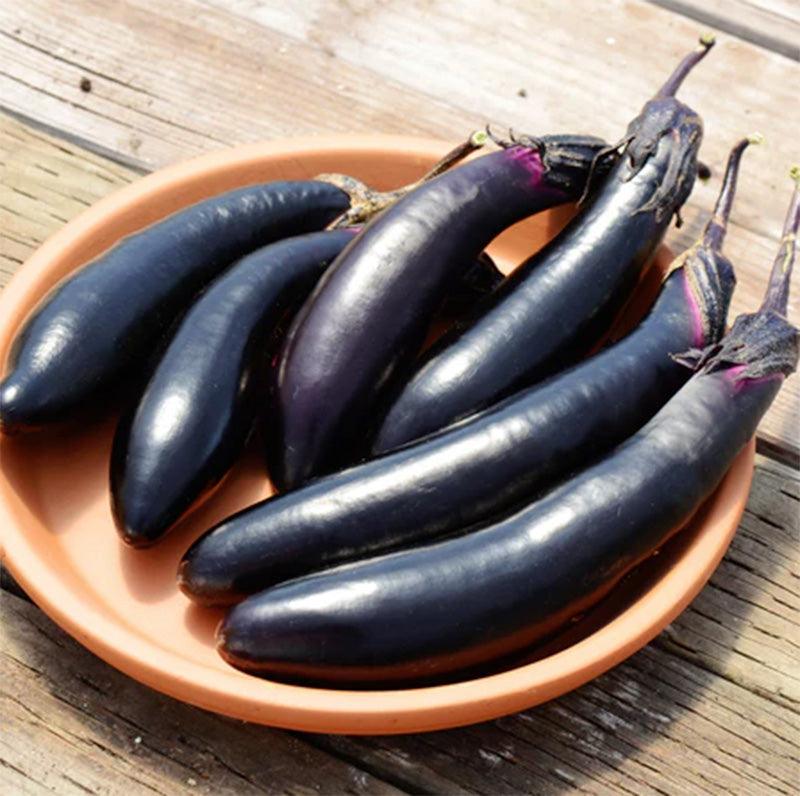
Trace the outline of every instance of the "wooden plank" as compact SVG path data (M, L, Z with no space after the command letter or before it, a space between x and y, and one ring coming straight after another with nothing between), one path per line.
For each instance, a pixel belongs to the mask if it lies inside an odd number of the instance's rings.
M434 135L443 129L459 135L482 120L430 98L421 114L418 95L388 82L376 93L367 72L334 61L319 47L296 42L280 34L264 32L259 26L184 0L169 0L160 14L152 3L106 3L101 0L79 0L68 8L45 0L34 0L22 8L0 7L0 101L4 107L92 142L150 169L225 145L277 137L332 132L407 131L411 134ZM80 90L84 78L91 82L91 92Z
M724 677L795 711L800 711L800 550L800 473L761 456L746 510L736 536L725 558L707 586L684 614L675 621L659 640L660 645Z
M567 787L583 793L656 794L794 793L800 770L800 708L795 665L788 653L797 640L798 503L800 486L797 472L760 458L746 517L724 563L692 606L658 640L609 673L577 691L536 709L469 728L421 735L361 738L284 733L232 722L174 702L126 679L68 638L30 604L10 595L2 596L3 622L0 632L0 688L6 732L0 740L0 788L35 779L61 792L73 792L63 772L85 788L167 792L214 792L304 792L316 786L329 793L361 782L363 792L391 792L387 781L399 789L419 793L560 793ZM346 762L337 764L314 755L328 753Z
M632 2L621 3L588 31L578 60L563 52L564 37L575 37L572 15L560 22L561 10L542 4L533 12L524 4L510 4L506 13L525 31L541 27L540 52L533 51L529 35L498 45L499 29L480 17L480 4L466 4L463 15L444 3L385 3L357 15L358 5L324 16L325 3L293 4L277 13L276 6L250 2L223 4L280 27L280 31L186 0L168 0L158 10L126 0L101 14L96 0L79 0L63 17L44 0L36 0L0 19L6 76L4 105L116 149L123 155L136 155L150 167L222 144L295 133L369 129L462 135L465 128L489 120L529 129L533 112L539 129L586 129L588 113L598 133L615 138L670 65L697 35L694 26L652 7ZM781 178L793 154L790 117L772 119L774 109L790 106L792 80L800 71L784 59L726 40L686 86L687 101L702 100L707 118L715 124L706 157L719 166L733 140L759 125L772 139L772 151L760 161L761 178L743 173L742 208L749 228L776 236L785 202L762 177ZM463 52L453 50L447 57L474 67L469 81L443 63L448 37L462 41ZM664 28L662 36L642 49L644 34L650 27ZM608 44L598 34L627 28L626 36ZM738 94L728 92L731 72L744 82ZM82 77L95 77L89 95L79 90ZM130 129L147 135L145 140L130 146ZM749 87L747 74L758 72L761 84ZM610 67L619 70L612 85L606 80ZM564 101L565 80L572 84L570 101ZM517 87L528 87L527 101L517 96ZM371 70L379 71L383 80L377 87ZM570 56L569 74L564 74L564 56ZM713 198L713 185L699 199ZM170 63L169 80L160 65ZM479 104L478 113L461 110ZM368 24L369 37L359 28Z
M382 3L359 2L332 4L324 0L279 5L271 0L204 0L259 24L268 36L274 31L326 49L340 62L378 73L381 77L462 108L477 111L488 120L527 131L582 130L617 140L634 114L666 76L679 57L693 45L700 30L697 23L638 0L625 0L604 6L601 14L592 0L573 0L566 14L562 3L506 0L489 16L482 0L392 0ZM718 172L732 143L755 128L766 135L770 143L744 171L735 216L753 231L776 235L787 203L768 182L785 179L786 170L797 156L792 115L779 110L791 107L794 86L800 79L800 65L722 33L715 51L688 79L679 96L702 113L706 126L703 155ZM715 185L696 195L686 214L713 198ZM173 13L168 3L160 14ZM199 16L192 24L207 25Z
M405 787L410 791L556 794L570 788L582 793L655 794L793 793L798 773L796 716L731 683L651 646L632 657L628 662L577 691L537 709L470 728L415 736L372 738L327 737L320 740L324 747L350 759L364 761L376 772L389 771L404 778Z
M223 718L163 697L105 665L61 631L33 605L7 593L1 596L3 619L0 629L0 700L3 730L0 734L0 790L6 794L52 791L62 794L85 793L122 794L137 793L178 794L397 794L401 791L356 766L348 764L290 734Z
M54 231L108 193L130 182L138 176L135 172L69 143L35 130L5 115L0 115L0 289L28 256Z
M685 15L704 24L713 26L728 33L781 54L796 61L800 59L800 5L794 0L649 0L655 4L671 11Z
M127 0L109 6L99 0L76 0L67 7L35 0L18 7L0 7L0 104L53 126L127 161L149 168L230 143L297 134L356 131L406 132L454 138L488 120L535 130L589 129L615 139L637 107L698 33L694 23L644 3L625 0L597 15L587 0L574 3L568 16L555 1L531 5L511 0L488 19L478 0L456 5L440 0L341 5L334 14L326 3L272 4L237 0L218 9L192 0L166 0L158 5ZM724 39L708 62L695 73L681 94L704 111L708 128L703 154L718 176L732 141L756 127L767 134L769 145L747 156L728 246L741 276L732 312L756 307L767 268L774 254L790 187L785 168L796 155L791 113L800 67L780 56L736 40ZM793 463L800 463L800 389L796 379L790 381L759 429L765 447ZM692 241L712 205L719 181L698 185L685 211L686 227L671 232L667 241L676 249ZM82 78L92 81L91 93L80 91ZM800 318L796 291L790 317Z

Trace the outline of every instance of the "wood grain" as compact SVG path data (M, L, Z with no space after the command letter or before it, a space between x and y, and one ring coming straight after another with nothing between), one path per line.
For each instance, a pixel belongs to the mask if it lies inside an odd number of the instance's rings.
M34 606L8 593L1 595L3 616L0 634L0 696L3 731L0 735L0 790L7 794L33 792L127 794L131 793L184 794L307 794L311 793L396 794L398 790L358 767L347 763L290 734L225 719L163 697L105 665L62 632Z
M649 0L655 4L670 11L679 13L743 39L781 54L796 61L800 59L800 5L794 0Z
M23 262L49 235L102 197L136 178L136 173L107 159L25 125L0 113L0 289Z
M332 61L368 70L415 91L482 115L487 120L534 133L566 130L591 132L617 141L632 116L661 83L683 53L692 48L701 29L696 22L634 0L604 4L602 14L591 0L573 0L566 15L562 3L503 0L489 16L483 0L389 0L379 3L362 0L334 3L323 0L281 5L263 0L204 0L260 24L267 35L275 31L331 52ZM770 140L756 161L743 169L740 196L733 215L751 230L775 236L787 203L775 190L785 180L788 167L797 157L791 112L795 85L800 79L800 66L779 55L721 34L715 51L689 76L679 96L702 113L707 128L702 154L718 172L733 142L757 128ZM686 212L702 207L717 189L709 185L707 191L698 191Z
M557 701L517 715L463 729L421 735L358 738L285 733L226 720L160 696L111 669L65 635L29 603L1 591L3 622L0 628L0 696L5 732L0 738L0 788L36 782L61 792L122 792L295 793L392 793L392 788L415 793L513 793L724 794L728 793L793 794L800 774L800 696L797 679L798 594L797 575L800 565L797 516L800 482L797 472L760 457L744 521L723 563L694 604L653 643L613 671Z

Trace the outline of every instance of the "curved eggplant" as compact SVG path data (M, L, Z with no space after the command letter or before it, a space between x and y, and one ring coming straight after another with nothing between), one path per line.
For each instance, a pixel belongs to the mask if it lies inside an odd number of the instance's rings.
M732 266L720 252L733 199L741 155L752 139L745 139L732 150L716 209L699 242L676 260L649 315L626 338L592 358L453 429L399 451L315 481L295 491L269 499L222 522L190 547L180 567L180 582L185 593L200 604L232 603L251 593L292 578L375 553L452 534L492 518L541 492L546 486L631 435L656 412L687 379L689 371L671 359L670 353L710 345L722 336L735 279Z
M273 240L322 228L351 207L347 192L321 181L294 181L253 185L209 198L129 236L60 284L39 306L18 334L10 359L10 371L0 386L0 430L5 433L29 431L74 420L89 410L109 405L111 395L142 375L149 355L177 316L188 306L197 293L236 259Z
M623 156L591 201L555 239L525 263L465 322L443 337L424 355L390 407L374 442L373 454L383 453L433 432L489 406L579 360L611 324L664 235L668 225L690 193L697 173L697 153L702 137L702 122L696 113L673 97L684 78L710 48L714 40L706 40L684 59L667 82L630 125L621 145L625 146Z
M214 489L231 467L251 431L256 417L258 374L266 366L267 338L288 307L305 298L325 269L355 235L355 229L306 234L266 246L240 260L203 293L180 324L153 373L140 401L119 424L112 451L111 488L113 513L123 540L135 546L151 545Z
M282 488L293 488L306 479L334 468L344 458L353 458L353 447L363 448L363 423L378 397L417 354L431 318L456 273L506 227L545 208L577 199L584 190L592 162L604 145L599 139L556 136L516 144L502 151L482 156L423 185L376 218L334 263L297 316L288 335L277 377L277 424L269 441L267 458L272 478Z
M498 659L548 637L607 594L629 570L657 550L688 521L721 480L736 455L749 440L787 375L797 368L799 333L785 318L789 274L795 254L800 207L797 191L766 301L757 313L739 317L723 341L686 357L699 370L645 427L609 455L538 501L501 522L456 539L347 566L285 584L252 597L234 607L223 622L218 642L221 655L236 667L257 674L338 684L361 682L384 684L450 674Z
M304 300L330 263L359 230L353 228L303 235L266 246L235 263L200 296L177 328L139 400L122 419L115 435L111 463L111 490L113 515L122 538L134 547L150 546L213 492L245 445L257 417L259 376L271 351L268 341L275 325ZM443 311L458 314L492 289L503 278L490 259L484 255L464 273Z

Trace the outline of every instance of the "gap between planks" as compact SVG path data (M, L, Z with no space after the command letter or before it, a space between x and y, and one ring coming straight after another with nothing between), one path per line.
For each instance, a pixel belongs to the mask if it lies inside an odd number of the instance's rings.
M795 0L791 3L779 0L763 0L756 2L749 0L650 0L653 4L673 12L678 13L785 56L795 61L800 61L800 6Z

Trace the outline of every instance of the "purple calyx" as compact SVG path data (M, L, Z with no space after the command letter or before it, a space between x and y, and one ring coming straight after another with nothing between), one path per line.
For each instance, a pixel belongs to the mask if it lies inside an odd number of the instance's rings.
M783 231L779 251L772 268L764 301L758 311L737 317L730 331L721 341L702 350L691 350L673 358L701 373L724 371L726 376L737 383L762 381L771 378L783 378L796 370L800 350L800 331L786 318L791 275L796 257L798 229L800 225L800 168L794 167L791 173L795 186Z
M739 141L730 152L723 181L712 216L707 223L699 240L674 262L669 273L679 268L683 270L685 291L694 329L694 346L699 350L722 336L735 280L734 268L721 252L734 199L742 155L749 145L760 143L763 138L758 134L753 134Z

